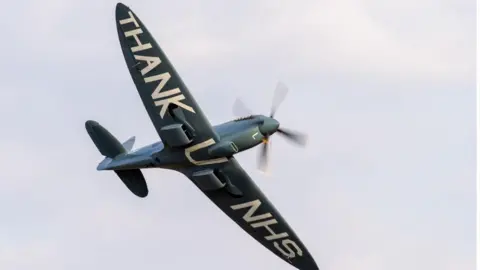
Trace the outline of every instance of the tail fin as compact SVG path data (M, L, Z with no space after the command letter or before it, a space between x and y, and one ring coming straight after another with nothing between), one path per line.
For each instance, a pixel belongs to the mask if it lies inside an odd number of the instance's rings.
M127 152L126 147L131 149L133 147L134 137L128 140L122 145L111 133L98 123L92 120L88 120L85 124L86 129L89 135L99 151L102 155L113 159L114 158L119 155Z
M128 140L123 143L122 144L126 151L129 152L131 151L135 142L135 136L132 136L132 137L128 139Z

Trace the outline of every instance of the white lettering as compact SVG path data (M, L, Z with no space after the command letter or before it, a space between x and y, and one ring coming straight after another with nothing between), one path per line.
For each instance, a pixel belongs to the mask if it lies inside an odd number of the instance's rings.
M295 248L297 252L296 253L297 255L302 256L303 256L303 252L298 246L295 242L289 239L286 239L282 240L282 245L289 251L288 253L279 246L278 242L274 242L274 244L275 248L279 251L285 256L289 258L291 258L295 257L295 252L288 246L289 244Z
M263 219L270 218L273 216L269 213L266 213L261 215L255 216L253 216L253 215L257 209L258 209L261 204L260 200L256 200L240 204L230 206L234 210L244 209L243 208L249 207L249 209L245 215L243 217L244 220L249 223L255 221L257 221Z
M133 47L131 47L131 51L133 52L137 52L145 50L152 48L152 46L150 43L142 44L138 36L138 35L143 33L143 31L141 28L139 28L125 32L124 33L125 37L129 37L133 36L137 44L137 46Z
M270 235L265 237L266 240L270 241L288 237L289 236L288 233L284 232L279 234L277 234L268 226L271 225L276 224L278 223L276 219L271 219L269 220L260 222L251 224L251 225L253 228L264 227L265 229L269 231Z
M190 112L195 113L194 109L192 107L181 102L185 98L179 87L161 92L172 75L168 72L163 72L165 73L144 77L145 83L160 81L153 91L151 96L154 101L155 106L161 107L159 114L162 119L164 117L170 104L174 104ZM132 12L128 11L129 18L123 19L119 21L120 26L131 23L135 24L135 29L124 32L125 38L132 37L135 39L136 45L130 48L133 53L151 49L152 47L151 43L142 44L138 36L144 33ZM142 68L141 73L143 77L162 63L161 59L156 56L134 55L135 60L145 62L146 66Z
M191 157L191 153L215 144L215 140L211 138L205 141L189 147L185 149L185 155L188 160L193 164L197 165L198 166L214 164L228 162L228 159L224 157L220 158L199 161L195 160Z
M182 94L166 99L157 101L155 101L155 105L158 106L163 106L161 107L160 116L163 118L167 110L169 104L173 103L179 107L180 107L193 113L195 113L192 107L180 102L180 101L185 99L184 95ZM172 91L174 90L169 90Z
M135 59L141 61L143 61L147 63L147 66L142 69L141 72L142 76L146 75L149 72L156 67L161 63L160 59L158 57L146 56L138 55L134 55Z
M129 23L132 23L133 22L137 28L139 28L139 24L138 23L134 17L132 12L130 10L128 13L130 17L129 18L120 20L119 23L122 25Z
M165 91L157 95L156 94L156 98L160 98L167 97L171 96L175 94L181 93L180 89L178 88L174 88L176 89L170 89L172 90ZM158 107L157 102L159 101L156 101L155 103ZM154 95L154 93L152 93L152 98Z
M269 233L269 235L264 237L267 241L271 241L280 239L285 238L281 242L284 248L282 248L277 241L274 241L273 244L276 249L286 257L293 258L297 255L302 257L303 252L293 240L286 238L290 235L287 232L277 233L273 231L270 225L278 224L278 221L274 218L272 214L267 212L263 214L254 216L255 213L261 205L261 201L258 199L252 201L230 206L234 210L249 208L247 212L242 218L247 222L252 224L249 225L253 228L264 227ZM296 249L296 254L295 252L292 248ZM264 220L259 222L254 221Z
M165 97L165 95L161 95L160 92L166 84L171 77L170 73L166 72L167 73L164 73L148 77L144 78L145 83L148 83L156 81L160 81L159 83L151 95L153 100Z
M179 101L186 99L183 94L172 97L172 95L181 93L180 89L177 88L162 92L161 91L171 77L170 73L166 72L161 74L151 76L144 78L145 82L148 83L156 81L160 81L156 88L152 93L152 97L155 101L155 106L161 106L160 115L162 119L166 112L169 105L173 103L180 107L193 113L195 113L193 108ZM171 97L163 100L155 100L157 99L165 98L166 97Z

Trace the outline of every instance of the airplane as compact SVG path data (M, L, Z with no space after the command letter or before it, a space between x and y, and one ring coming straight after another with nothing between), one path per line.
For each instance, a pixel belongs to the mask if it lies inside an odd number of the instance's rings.
M286 95L286 87L280 83L275 93L274 103L270 116L251 114L216 126L212 126L165 54L142 22L130 8L121 3L117 3L115 12L117 32L125 61L131 76L147 112L161 140L132 152L135 136L121 143L106 129L97 122L92 120L86 121L85 126L90 138L104 158L98 165L97 171L114 171L121 180L132 193L141 198L147 197L149 191L141 169L156 168L175 170L186 176L219 208L253 238L280 258L297 269L308 270L319 269L308 250L277 210L236 160L234 155L262 144L259 166L264 171L266 167L269 139L273 134L279 133L303 146L306 136L280 127L280 123L274 117L276 109ZM237 113L249 111L243 102L237 100L234 107Z

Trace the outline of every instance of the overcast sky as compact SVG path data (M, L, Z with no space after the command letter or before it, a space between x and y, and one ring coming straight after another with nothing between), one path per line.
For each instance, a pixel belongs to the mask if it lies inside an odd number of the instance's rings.
M283 126L308 132L310 139L307 149L295 148L278 135L272 138L271 176L267 177L256 170L257 148L240 154L237 159L301 238L322 270L403 270L407 269L472 270L475 264L475 2L470 0L337 0L153 1L138 0L126 2L146 25L174 64L212 124L218 124L232 119L232 105L236 97L242 97L255 113L268 114L274 87L279 80L290 87L289 95L276 116ZM223 214L185 177L172 171L156 170L144 171L150 191L148 198L141 199L131 194L113 172L96 172L96 166L102 159L84 128L84 121L93 119L105 126L122 141L133 135L137 136L137 147L151 143L159 139L146 113L126 67L118 41L114 17L115 1L21 0L4 3L1 23L2 37L0 48L2 76L0 93L2 168L0 195L0 270L180 269L238 270L253 269L287 270L292 268L253 240Z

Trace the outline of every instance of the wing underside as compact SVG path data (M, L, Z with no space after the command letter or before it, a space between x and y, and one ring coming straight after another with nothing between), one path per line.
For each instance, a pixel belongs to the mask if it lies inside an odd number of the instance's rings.
M166 146L183 146L193 143L200 143L210 139L218 143L218 137L208 120L164 52L142 22L130 8L118 2L116 9L116 21L118 36L126 64L147 112L158 134Z
M237 162L235 158L231 158L228 163L209 169L197 169L194 171L183 172L207 196L226 214L246 232L255 239L280 258L299 269L318 269L317 265L302 242L276 209ZM235 196L221 187L228 187L221 182L226 182L235 187L240 192L241 196ZM213 181L205 176L210 173L217 175L221 181Z

